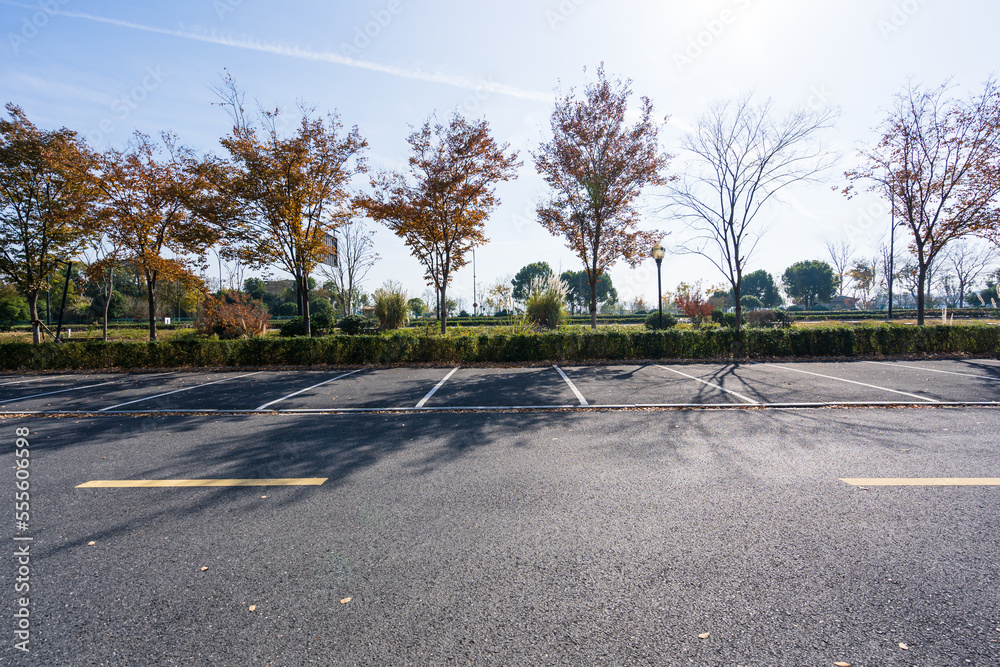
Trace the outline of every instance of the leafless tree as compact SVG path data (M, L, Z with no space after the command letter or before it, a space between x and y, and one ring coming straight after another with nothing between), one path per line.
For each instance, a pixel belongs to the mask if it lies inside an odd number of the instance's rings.
M1000 84L994 79L989 79L980 93L963 100L949 99L951 86L948 82L934 89L926 89L911 82L896 98L895 105L882 123L883 135L877 145L862 150L863 167L845 173L851 184L846 191L851 194L859 182L866 182L870 191L877 192L892 203L896 218L903 221L911 236L910 248L916 267L918 324L924 324L925 290L929 284L931 268L948 244L960 238L976 234L988 235L1000 214Z
M323 265L320 272L336 286L337 299L342 306L345 315L353 313L356 294L362 282L370 270L379 259L379 255L375 252L374 231L369 229L362 218L353 218L336 229L337 249L337 262L335 266Z
M741 283L745 267L764 231L757 223L758 214L781 190L795 183L815 180L819 173L832 164L832 157L815 137L819 131L831 126L837 110L820 111L798 110L781 120L776 120L773 103L754 104L750 94L713 105L683 142L683 147L693 158L687 173L670 187L668 208L685 221L691 236L681 246L680 251L701 255L710 261L727 278L735 298L737 323L741 322Z
M850 244L846 239L837 244L829 241L826 246L834 271L836 279L836 287L839 294L843 294L845 276L849 277L849 273L854 252Z
M958 307L964 307L966 292L981 275L989 270L997 258L997 249L982 244L963 240L950 245L944 262L953 272L957 283Z

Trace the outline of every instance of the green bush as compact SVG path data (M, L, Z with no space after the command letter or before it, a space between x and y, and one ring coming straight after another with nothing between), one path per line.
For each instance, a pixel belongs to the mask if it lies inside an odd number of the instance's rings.
M374 328L371 320L359 315L352 314L340 319L337 325L343 334L352 335L359 335Z
M314 314L310 312L310 328L312 336L324 336L332 333L335 324L333 310L326 310ZM282 322L278 333L282 337L290 337L305 336L305 322L303 317L297 316Z
M377 319L382 330L393 330L398 329L409 321L410 310L407 304L407 295L398 284L390 282L376 291L374 297L374 314Z
M660 330L660 316L659 311L654 311L647 316L644 323L645 328L651 330ZM677 317L673 314L665 311L662 315L662 330L674 328L678 322Z
M113 342L93 341L60 344L0 343L0 370L118 369L215 366L224 367L343 364L539 362L650 359L737 359L783 357L842 357L929 354L967 354L1000 357L1000 327L984 325L919 327L899 325L823 326L804 329L730 329L645 331L641 330L555 331L540 333L456 333L445 336L420 335L410 330L377 335L332 336L309 338L263 338L232 340L170 340L155 342Z
M24 321L29 319L29 308L26 299L16 294L0 295L0 325L10 325L19 321Z
M736 323L737 321L735 313L728 313L716 308L711 315L711 321L723 327L732 328L736 328Z

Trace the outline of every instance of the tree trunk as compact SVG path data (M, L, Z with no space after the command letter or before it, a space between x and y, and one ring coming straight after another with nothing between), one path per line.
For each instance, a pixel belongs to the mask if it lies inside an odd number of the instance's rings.
M149 341L157 341L156 314L155 285L155 281L147 283L147 296L149 311Z
M305 336L311 337L311 323L309 297L309 291L308 276L305 276L299 283L301 310L304 323Z
M29 316L32 326L32 338L33 344L39 344L41 339L40 324L38 317L37 303L39 290L34 290L26 294L29 307Z
M735 327L738 331L742 325L742 316L741 293L741 285L739 280L733 287L733 291L735 300L735 308L736 322Z
M446 334L447 316L446 285L447 284L442 284L439 293L439 310L441 326L441 333Z
M597 326L597 290L599 279L595 270L589 273L588 280L591 292L589 306L592 330L596 330Z
M925 306L925 283L927 276L927 266L920 264L918 268L917 303L917 325L922 327L925 323L925 316L924 312Z

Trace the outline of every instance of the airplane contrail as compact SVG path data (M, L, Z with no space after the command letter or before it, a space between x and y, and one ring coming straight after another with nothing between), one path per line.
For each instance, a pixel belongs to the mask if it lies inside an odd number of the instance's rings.
M0 4L4 4L34 10L41 9L48 13L131 29L201 42L311 61L328 63L373 71L402 78L441 84L477 92L484 91L532 101L551 102L555 96L485 80L476 81L467 77L392 66L356 59L335 52L313 50L292 45L277 44L249 38L239 38L211 33L167 29L78 12L27 5L6 0L0 0Z

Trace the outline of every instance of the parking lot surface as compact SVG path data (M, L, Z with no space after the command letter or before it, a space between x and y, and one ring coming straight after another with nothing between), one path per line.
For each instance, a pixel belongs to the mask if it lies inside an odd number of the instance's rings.
M114 374L6 375L0 378L0 430L9 445L24 431L30 447L30 519L23 530L8 522L8 540L30 538L31 653L0 649L0 664L49 665L624 665L1000 665L1000 361L967 360L563 365L516 368L364 368ZM0 615L12 623L20 606L15 558L0 564ZM14 477L9 475L5 493L14 508ZM5 464L24 472L11 452Z
M1000 362L988 359L952 360L743 363L658 363L510 368L412 367L197 372L189 371L125 374L98 373L0 377L0 413L48 412L297 411L327 411L549 409L580 407L725 407L860 404L1000 404Z

